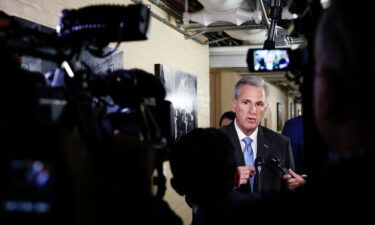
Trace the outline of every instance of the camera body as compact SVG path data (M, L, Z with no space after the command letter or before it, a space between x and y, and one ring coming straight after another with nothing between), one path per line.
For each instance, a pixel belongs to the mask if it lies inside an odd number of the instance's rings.
M89 224L94 216L98 224L107 222L108 218L117 219L141 218L141 214L147 211L151 185L147 185L152 175L148 170L156 168L166 160L166 152L172 143L170 124L172 120L170 105L165 99L165 89L161 82L153 75L139 69L110 71L106 74L97 74L84 66L80 59L81 51L100 52L111 42L146 40L150 17L150 9L143 4L124 6L99 5L86 7L76 10L63 10L60 20L60 26L56 33L48 34L20 26L12 27L12 35L5 42L6 51L44 58L65 65L62 73L57 73L61 78L61 86L55 87L49 86L42 82L31 80L29 76L19 76L27 72L4 64L5 75L10 80L1 84L8 88L2 90L3 98L7 100L2 115L7 123L2 125L0 136L3 146L0 152L0 178L4 184L0 188L0 223L24 224L33 221L43 224L76 224L77 220ZM16 113L21 114L22 122L17 122ZM124 208L123 203L131 205L130 209ZM147 158L149 154L155 156L153 160ZM159 182L160 187L166 184Z

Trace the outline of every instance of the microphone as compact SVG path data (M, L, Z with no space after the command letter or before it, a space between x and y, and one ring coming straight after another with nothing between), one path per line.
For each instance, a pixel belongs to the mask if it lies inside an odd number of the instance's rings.
M263 180L263 169L265 162L263 158L261 157L257 157L255 160L255 167L256 171L255 182L257 185L257 189L258 193L261 193Z
M287 174L292 175L287 171L289 170L285 167L286 166L282 164L278 156L274 155L270 158L270 160L271 164L278 168L282 173L283 175Z
M255 166L257 174L258 172L261 173L265 162L263 158L261 157L257 157L255 160Z

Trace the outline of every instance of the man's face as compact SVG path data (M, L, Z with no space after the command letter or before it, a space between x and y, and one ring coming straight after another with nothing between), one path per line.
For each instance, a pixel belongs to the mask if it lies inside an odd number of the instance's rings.
M244 134L249 136L256 128L260 123L264 116L267 109L267 105L265 99L265 90L262 88L248 85L244 85L240 90L238 98L232 100L232 109L236 114L236 122L239 127Z

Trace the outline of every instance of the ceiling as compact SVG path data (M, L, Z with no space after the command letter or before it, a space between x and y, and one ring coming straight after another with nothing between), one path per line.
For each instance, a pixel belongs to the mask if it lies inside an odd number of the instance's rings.
M191 35L195 35L200 32L205 31L210 31L203 35L207 38L207 42L204 42L212 46L237 46L242 45L242 41L232 38L228 34L224 33L222 29L219 29L220 26L224 26L229 24L222 23L218 23L208 26L204 26L200 24L189 21L189 25L183 25L183 14L185 11L185 0L159 0L164 3L174 11L176 16L177 21L182 29L183 29ZM188 12L196 12L204 8L197 0L187 0L189 6L188 8ZM233 26L231 23L229 26Z
M149 2L162 9L175 18L179 29L183 30L187 39L193 39L203 44L207 44L211 47L230 46L240 46L249 43L244 43L244 41L236 37L236 35L228 35L228 33L234 33L234 31L243 31L245 35L250 34L251 30L264 30L265 34L269 30L271 18L269 18L271 6L270 4L271 0L244 0L242 4L241 8L246 8L246 10L253 11L257 9L262 13L261 21L258 24L250 20L240 24L234 24L230 22L221 21L217 21L206 26L193 21L184 22L184 12L187 12L191 14L195 13L204 8L202 4L197 0L149 0ZM283 19L278 21L275 31L275 38L276 46L284 46L302 42L302 38L292 32L288 31L288 28L292 27L290 20ZM308 1L295 0L281 0L283 7L283 18L287 15L292 15L291 11L296 16L303 13L307 5L300 2L307 2ZM202 42L202 35L206 40ZM219 3L226 1L215 1ZM188 3L188 9L186 7Z
M245 7L249 11L258 11L261 15L261 21L251 20L236 23L228 22L218 19L215 22L204 25L191 19L193 14L202 11L206 8L197 0L147 0L173 17L174 17L177 24L173 24L157 15L152 14L155 18L160 20L176 30L184 34L186 39L192 39L204 45L209 45L210 49L220 48L225 49L243 48L252 45L251 41L238 39L233 33L249 32L245 35L251 34L252 31L260 31L264 32L263 38L257 44L258 47L263 47L264 39L268 37L270 30L272 20L270 15L271 9L275 1L267 0L246 0L242 1L241 8ZM298 32L300 28L299 19L308 14L308 1L296 0L280 0L282 7L282 19L278 21L274 30L274 40L276 47L293 47L293 45L298 45L305 42L304 37ZM298 86L295 81L290 81L285 74L258 74L268 81L278 86L289 95L298 96L299 90ZM243 75L248 75L247 68L244 66L231 69L236 71ZM227 1L214 0L213 2L221 3L238 2L237 0L225 0ZM244 52L240 61L247 62L243 57ZM142 2L138 0L133 0L133 2ZM186 14L190 16L187 20ZM210 55L210 58L215 58ZM293 17L298 19L291 19Z

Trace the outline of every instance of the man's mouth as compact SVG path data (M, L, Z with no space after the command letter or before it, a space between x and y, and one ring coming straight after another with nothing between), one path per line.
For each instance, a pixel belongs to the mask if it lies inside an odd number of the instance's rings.
M254 118L247 118L245 119L249 122L255 122L257 120Z

